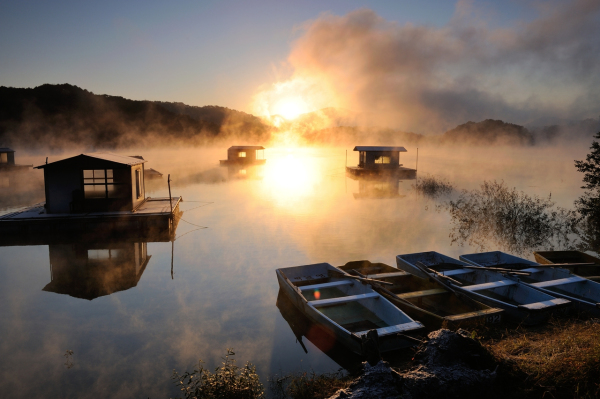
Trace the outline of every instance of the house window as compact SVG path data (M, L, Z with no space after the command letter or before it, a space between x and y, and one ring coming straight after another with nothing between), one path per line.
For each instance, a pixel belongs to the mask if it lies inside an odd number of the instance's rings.
M0 153L0 163L8 163L8 160L7 153Z
M246 152L244 151L240 152L238 152L238 157L243 158L247 157L246 156Z
M140 171L139 169L135 171L136 189L136 198L140 198L142 195L142 186L141 173L141 169Z
M389 164L390 162L390 157L388 156L380 156L375 159L374 163L379 164Z
M112 169L102 169L98 170L83 170L84 194L86 199L122 198L125 197L124 192L125 185L121 182L115 181Z

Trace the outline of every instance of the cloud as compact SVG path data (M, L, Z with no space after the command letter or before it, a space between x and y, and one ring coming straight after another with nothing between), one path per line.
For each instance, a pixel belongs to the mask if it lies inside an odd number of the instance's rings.
M289 81L275 83L273 87L256 94L262 101L262 111L282 97L281 88L294 86L294 82L310 82L311 90L297 93L306 93L302 100L316 109L323 107L323 99L327 98L330 106L346 108L371 116L371 124L394 127L424 133L440 133L468 120L499 119L522 124L554 117L580 119L597 116L600 84L600 3L596 0L576 0L578 1L535 4L536 17L530 21L520 20L507 27L492 27L469 2L458 1L454 15L444 27L437 27L408 24L403 25L387 20L368 9L360 9L343 16L324 14L306 24L302 35L293 45L288 61L294 72ZM320 89L318 97L313 94Z

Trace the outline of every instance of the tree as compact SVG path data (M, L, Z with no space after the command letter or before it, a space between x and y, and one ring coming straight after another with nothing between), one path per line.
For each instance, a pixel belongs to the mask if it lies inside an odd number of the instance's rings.
M576 208L582 217L583 230L582 239L586 248L597 252L600 248L600 142L592 141L591 151L587 156L585 161L575 161L575 165L578 171L584 173L583 181L585 185L581 187L587 191L575 201ZM600 140L600 132L593 137Z

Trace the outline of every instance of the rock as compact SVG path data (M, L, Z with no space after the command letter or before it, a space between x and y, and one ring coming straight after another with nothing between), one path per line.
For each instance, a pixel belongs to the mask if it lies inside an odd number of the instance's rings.
M418 366L406 372L399 373L395 371L385 362L381 361L374 366L364 362L364 373L351 384L349 388L341 390L328 399L338 399L347 398L355 399L378 398L429 399L433 397L448 398L459 398L482 397L496 378L496 364L492 355L475 340L471 338L469 333L464 330L453 331L442 329L428 334L429 341L421 347L415 356Z
M328 399L368 399L372 398L389 399L397 399L400 395L398 388L400 381L400 377L385 361L379 361L375 366L371 366L367 361L363 363L364 370L363 375L356 379L348 388L339 390L332 396Z
M402 393L399 397L408 399L425 398L432 396L438 396L447 398L460 397L480 397L494 380L496 376L495 370L496 366L494 359L478 342L471 338L466 330L459 330L455 333L449 330L442 329L429 334L429 340L414 358L421 364L417 367L401 374L402 382Z

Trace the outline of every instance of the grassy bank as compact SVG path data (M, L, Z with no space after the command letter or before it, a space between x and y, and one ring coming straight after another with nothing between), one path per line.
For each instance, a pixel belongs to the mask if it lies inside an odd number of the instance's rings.
M600 320L589 318L563 318L551 320L547 325L534 327L498 328L475 331L480 341L494 356L500 362L499 384L505 392L513 392L521 397L532 398L548 397L561 398L595 398L600 396Z

